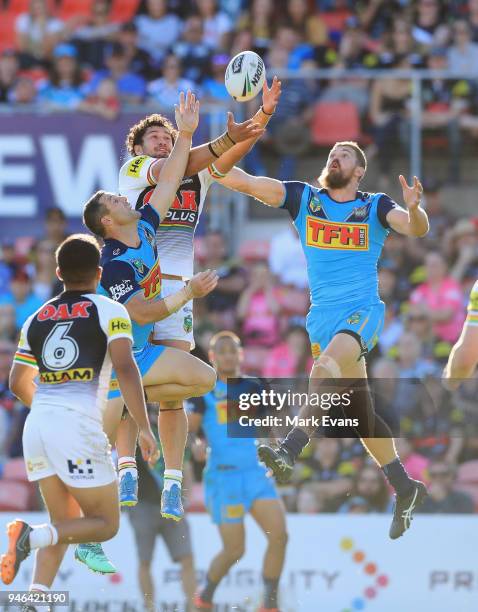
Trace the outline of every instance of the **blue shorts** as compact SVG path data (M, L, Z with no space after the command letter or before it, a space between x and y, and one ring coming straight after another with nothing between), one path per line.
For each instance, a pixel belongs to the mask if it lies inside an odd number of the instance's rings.
M328 345L337 333L344 332L353 335L359 343L361 348L361 357L365 355L374 347L383 328L385 313L385 305L381 301L371 305L347 305L342 308L336 307L326 307L312 306L307 317L306 327L310 339L313 358L318 358L321 353Z
M206 506L215 524L230 523L239 523L243 521L245 514L249 511L256 500L263 499L277 499L278 495L274 486L272 478L267 475L266 469L259 465L248 469L236 468L224 470L214 469L208 469L204 472L205 492L205 500Z
M133 353L134 358L138 366L142 379L151 368L151 367L162 354L167 347L159 345L155 345L148 343L146 343L142 350ZM120 397L121 393L116 375L113 369L107 398L108 400Z

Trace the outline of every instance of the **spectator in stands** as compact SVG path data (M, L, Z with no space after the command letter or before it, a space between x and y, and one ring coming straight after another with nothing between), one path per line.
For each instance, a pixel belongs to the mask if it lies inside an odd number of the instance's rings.
M408 118L408 105L410 100L411 90L410 80L393 78L387 79L377 79L372 83L370 98L370 118L373 128L374 139L378 155L377 159L380 173L379 181L380 189L387 189L390 184L390 178L391 165L393 160L392 153L398 151L397 140L404 146L408 140L409 123ZM393 66L400 69L410 69L410 64L408 58L402 58Z
M363 500L365 511L380 513L389 511L391 506L390 493L382 473L380 472L378 468L372 465L366 465L354 476L353 488L350 494L353 498L342 504L338 511L342 513L349 513L353 512L353 508L357 503L357 499Z
M56 284L56 276L55 271L56 267L55 258L55 246L53 242L47 239L41 239L33 247L31 255L33 260L32 273L33 284L32 286L34 294L43 302L45 302L52 297L53 288Z
M205 237L205 257L203 269L216 269L220 280L214 290L202 301L206 303L209 317L217 329L235 329L236 325L235 311L238 299L248 283L246 273L240 261L228 258L224 235L219 230L208 232Z
M37 103L38 93L35 83L32 78L26 76L22 76L17 79L8 96L8 101L17 107L21 105L31 105Z
M400 0L370 0L358 3L356 11L360 22L372 39L378 40L397 22L397 13L399 16L402 6Z
M15 404L18 402L15 397L9 390L8 378L11 365L15 351L15 345L10 340L0 339L0 478L3 461L10 456L10 439L11 423L14 417Z
M420 339L414 333L407 331L401 335L397 344L397 362L400 378L421 379L430 374L436 373L436 367L432 362L423 358L422 355L423 348Z
M147 0L146 4L147 10L146 14L137 16L135 22L138 29L138 45L143 49L150 54L156 66L159 66L168 48L172 46L179 37L181 32L181 22L177 15L168 12L168 5L167 0Z
M50 110L73 110L77 108L84 97L82 86L84 83L83 72L77 60L77 53L76 49L72 44L62 43L56 47L53 53L54 58L52 67L50 70L48 80L40 87L39 94L39 103Z
M444 18L445 12L441 0L418 0L416 7L416 12L412 29L412 34L414 38L421 46L425 48L437 46L446 46L449 38L449 29Z
M472 498L466 493L458 490L453 490L453 484L456 471L454 466L444 461L434 461L430 464L428 472L430 481L428 488L429 495L421 506L416 510L421 513L446 514L469 514L474 512L474 506Z
M99 84L95 94L91 94L82 102L78 108L80 111L96 115L108 120L113 120L117 118L120 110L121 103L117 87L115 81L111 78L104 78Z
M109 41L112 41L119 28L118 24L111 21L110 16L110 0L95 0L91 5L91 13L86 23L76 29L73 35L73 41L77 47L79 52L79 57L82 64L86 64L97 70L103 67L105 51Z
M321 438L313 441L309 444L311 448L306 457L301 457L296 465L293 479L303 482L302 487L314 494L316 501L317 512L335 512L342 504L354 485L352 479L355 470L351 462L342 462L340 453L341 448L339 439L334 438Z
M472 34L472 38L473 42L478 42L478 0L468 0L468 12L467 21L470 26Z
M407 57L412 67L422 67L424 61L418 44L413 38L411 32L411 24L405 19L394 19L391 33L389 39L385 39L385 45L379 56L381 66L385 68L392 66L398 62L403 57Z
M304 327L297 325L292 325L287 329L284 341L273 348L269 353L266 360L262 374L266 377L275 378L291 378L308 376L313 365L313 361L310 352L310 344L307 333Z
M455 279L448 274L447 265L442 254L436 251L427 253L425 258L426 282L418 286L411 294L410 299L411 304L421 303L425 304L429 311L434 325L434 333L439 339L449 342L454 343L458 337L464 320L464 299L459 285Z
M9 93L12 91L18 77L19 65L18 58L14 50L6 49L1 53L0 60L0 104L9 101Z
M247 43L245 40L240 49L236 48L232 51L232 56L241 50L252 49L256 50L261 55L266 53L270 46L275 32L278 16L273 0L253 0L249 9L243 12L239 20L237 27L239 31L238 37L243 33L249 39ZM238 46L237 39L234 45L234 48Z
M15 28L17 40L17 48L20 53L21 62L23 67L28 67L40 63L46 66L46 61L50 59L53 50L62 38L63 32L63 24L59 19L55 18L50 15L47 0L30 0L29 7L29 12L20 14L17 19L15 24Z
M270 242L269 259L269 266L271 271L276 277L280 284L295 287L299 289L307 289L308 283L305 256L297 233L294 227L289 222L285 228L281 231L275 232Z
M203 35L203 42L208 45L211 49L226 51L230 43L231 33L233 29L233 25L227 14L218 9L217 0L196 0L197 7L199 14L203 21L204 34Z
M286 23L279 26L273 40L272 46L284 49L287 53L287 60L286 67L291 70L297 70L301 67L303 60L315 60L314 48L303 40L299 32L295 30L292 26Z
M422 303L410 303L404 317L404 321L405 329L413 334L421 343L421 357L426 360L431 361L437 358L437 340L433 333L433 323L431 315L426 305Z
M138 104L144 99L146 91L146 81L140 76L130 71L129 66L129 58L124 48L118 43L113 43L108 50L105 63L107 69L98 71L93 77L85 90L90 94L96 94L100 83L105 79L112 79L115 83L121 102L128 104Z
M378 273L379 293L382 300L388 305L392 305L392 307L398 308L400 301L400 294L398 286L398 271L392 262L384 262L384 265L380 265Z
M444 206L442 195L441 186L438 181L431 179L423 179L422 183L424 191L423 196L425 206L429 221L430 228L428 234L424 237L427 247L439 248L442 243L442 239L445 235L445 231L452 225L452 216L449 209Z
M447 239L449 240L448 253L452 263L450 274L457 282L461 283L468 282L470 286L470 290L478 275L478 230L476 221L469 219L459 219L450 230L447 235Z
M222 54L214 54L211 59L211 76L205 79L202 85L202 99L208 102L227 102L230 98L224 83L224 73L230 59L228 55ZM224 111L220 111L221 117L224 115Z
M8 302L4 302L3 299L8 299L8 293L4 293L0 295L0 339L3 339L11 341L17 341L17 332L15 316L15 310L13 304Z
M171 54L165 57L162 66L162 77L149 83L147 89L149 97L153 99L156 105L164 109L170 110L176 104L181 91L186 92L188 89L198 94L198 88L193 82L181 77L182 69L181 60L174 55Z
M248 284L242 293L237 304L237 318L241 322L243 339L245 346L254 346L273 347L279 341L279 324L280 306L278 302L278 289L274 284L273 277L266 262L258 262L253 266Z
M320 15L316 13L307 0L289 0L286 6L285 15L283 21L293 27L300 35L304 42L314 47L326 45L328 41L328 31L325 22L321 19Z
M15 267L15 247L13 242L7 239L3 239L0 248L0 296L9 290L10 283Z
M116 37L116 39L122 46L128 59L128 69L129 71L142 77L146 80L149 80L158 74L154 70L152 56L145 50L140 48L137 25L133 22L129 22L121 25L120 29Z
M47 208L45 215L45 221L44 219L45 229L44 238L51 240L55 246L55 250L68 235L67 228L67 220L65 214L61 208L56 206L51 207Z
M388 303L385 299L386 308L385 313L384 326L379 338L378 344L381 354L387 355L392 347L395 346L399 338L403 331L403 326L398 316L398 306L393 301Z
M32 284L32 278L25 267L17 267L13 275L10 285L10 292L3 295L0 299L0 303L8 303L12 304L15 310L15 322L17 329L20 329L26 319L42 305L43 301L33 293Z
M174 55L181 61L183 68L183 77L200 85L208 74L212 55L212 50L203 40L203 23L201 19L198 15L191 15L185 22L181 38L171 46L170 53Z
M452 27L453 35L453 44L448 51L448 61L450 70L458 75L465 74L477 74L478 56L478 44L472 42L472 34L471 29L466 20L461 19L454 22Z
M395 438L395 445L401 461L411 478L423 481L428 485L429 476L428 471L430 460L415 451L410 440L404 437Z

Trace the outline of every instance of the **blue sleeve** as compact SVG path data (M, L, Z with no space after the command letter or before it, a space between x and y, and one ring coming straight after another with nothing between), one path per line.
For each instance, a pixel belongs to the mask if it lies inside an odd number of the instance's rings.
M186 411L190 413L195 413L199 414L204 415L206 409L206 405L205 401L203 397L194 397L188 399L186 403Z
M284 201L280 208L287 209L293 221L297 218L300 210L301 201L304 190L307 185L304 183L296 181L285 181L283 183L286 192Z
M140 210L141 216L141 220L149 224L154 230L156 232L158 228L161 221L158 213L153 206L149 204L145 204Z
M141 286L137 282L133 268L129 264L124 261L118 260L112 260L104 265L100 285L101 288L105 294L112 299L122 304L126 304L133 295L142 290Z
M389 229L390 226L386 218L389 211L396 208L400 208L398 204L387 195L386 194L382 194L377 203L377 215L380 222L384 228Z

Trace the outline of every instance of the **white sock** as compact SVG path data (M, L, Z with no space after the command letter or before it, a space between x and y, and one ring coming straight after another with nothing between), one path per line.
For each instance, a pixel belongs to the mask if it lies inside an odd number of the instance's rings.
M137 466L136 462L135 457L131 457L125 456L127 457L120 457L118 460L118 468L119 478L121 479L125 474L129 472L134 478L137 478Z
M177 484L181 490L182 480L182 470L176 470L166 469L164 472L164 482L163 489L169 491L173 484Z
M49 592L49 587L46 586L41 584L36 583L32 583L29 588L30 593L31 592L33 591L42 592Z
M55 545L58 541L58 533L56 529L53 525L49 524L42 524L44 525L32 526L32 531L29 536L30 548L32 549L43 548L49 546Z

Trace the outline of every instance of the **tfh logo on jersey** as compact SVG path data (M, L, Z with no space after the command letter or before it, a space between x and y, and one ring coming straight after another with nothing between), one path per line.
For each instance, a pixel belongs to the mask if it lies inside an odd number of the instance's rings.
M161 290L161 272L158 259L148 273L146 277L139 282L144 291L144 295L145 299L153 299L160 294Z
M362 224L333 222L315 218L307 216L306 241L307 246L326 249L351 250L368 250L368 224Z

